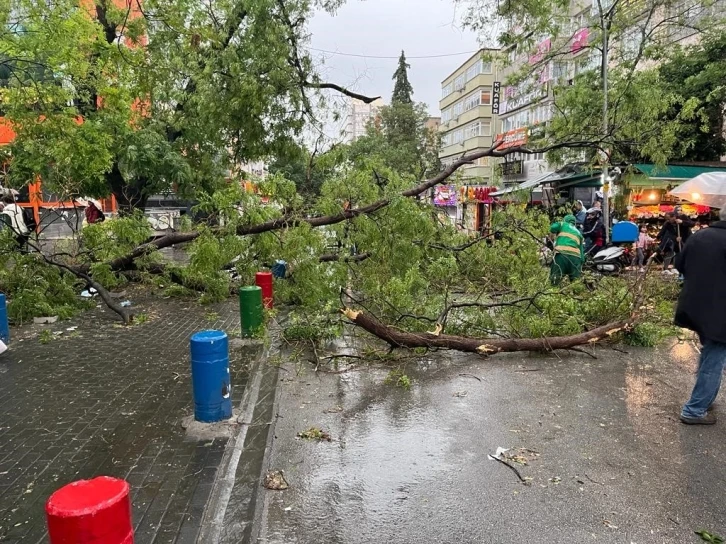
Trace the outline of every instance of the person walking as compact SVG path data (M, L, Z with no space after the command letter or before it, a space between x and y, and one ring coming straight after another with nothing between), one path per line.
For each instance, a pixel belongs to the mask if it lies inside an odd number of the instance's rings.
M572 281L580 277L582 270L582 264L584 259L583 240L583 236L576 227L576 218L572 214L564 216L563 221L553 223L550 228L550 232L555 235L554 256L550 271L550 281L553 286L559 285L565 275Z
M30 236L30 230L26 224L22 208L16 204L13 194L5 194L2 199L4 206L2 213L4 217L6 224L12 229L15 234L17 243L22 252L25 248Z
M716 416L710 411L719 391L726 358L726 281L726 208L720 210L719 221L712 223L710 227L694 233L676 259L676 268L684 277L684 285L679 297L674 322L678 326L692 330L698 334L702 345L696 381L690 398L681 410L680 421L690 425L708 425L716 423Z
M638 266L640 272L644 271L645 258L645 254L650 244L652 244L655 240L647 234L647 225L641 225L639 229L639 236L636 242L636 254L633 260L633 266Z

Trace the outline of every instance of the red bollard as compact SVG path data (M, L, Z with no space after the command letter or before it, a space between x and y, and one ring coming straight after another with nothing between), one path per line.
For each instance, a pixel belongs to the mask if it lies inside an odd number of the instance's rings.
M265 308L269 309L273 309L273 274L270 272L258 272L255 276L255 284L260 287L262 291L263 303Z
M46 515L50 540L50 544L133 544L134 540L131 518L131 505L129 497L129 485L126 481L101 475L91 480L82 480L71 483L54 492L46 503Z

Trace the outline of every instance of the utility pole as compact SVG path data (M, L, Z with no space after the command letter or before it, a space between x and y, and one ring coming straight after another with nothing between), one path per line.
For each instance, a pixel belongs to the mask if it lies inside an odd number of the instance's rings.
M608 25L602 3L599 0L600 18L602 37L602 62L601 69L603 96L603 138L606 139L609 131L608 112L608 80L609 38L608 34L609 30ZM605 228L605 243L608 244L610 240L610 219L609 200L610 184L608 180L609 175L608 170L609 156L607 151L603 152L604 158L602 168L603 194L604 198L603 203L603 220ZM613 5L608 9L608 13L613 9Z

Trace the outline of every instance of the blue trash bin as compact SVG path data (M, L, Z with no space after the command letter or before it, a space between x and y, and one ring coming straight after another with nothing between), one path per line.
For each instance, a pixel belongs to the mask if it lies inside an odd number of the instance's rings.
M201 422L215 422L230 418L232 414L230 374L229 369L228 338L225 332L216 330L205 330L193 335L190 342L192 383L194 402L194 419Z
M9 327L6 298L4 294L0 293L0 338L5 344L9 344L10 336Z

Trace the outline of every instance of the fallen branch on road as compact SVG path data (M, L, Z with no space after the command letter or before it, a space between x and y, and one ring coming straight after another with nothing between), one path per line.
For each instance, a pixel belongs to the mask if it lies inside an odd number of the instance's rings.
M354 324L386 342L393 348L442 348L488 356L497 353L526 351L547 352L570 349L577 346L592 344L609 339L619 332L628 330L633 323L634 319L623 320L609 323L581 333L565 336L534 338L477 338L444 334L407 332L383 323L369 312L343 308L342 313Z

